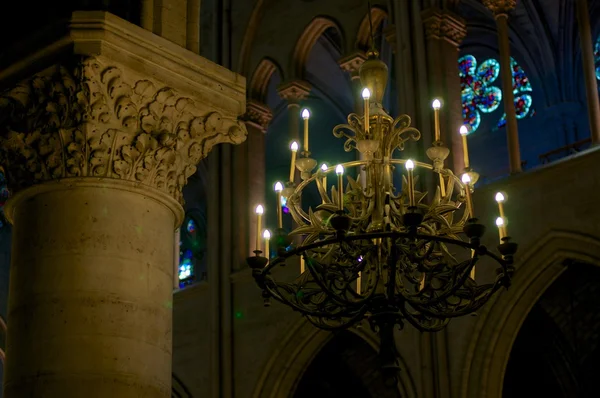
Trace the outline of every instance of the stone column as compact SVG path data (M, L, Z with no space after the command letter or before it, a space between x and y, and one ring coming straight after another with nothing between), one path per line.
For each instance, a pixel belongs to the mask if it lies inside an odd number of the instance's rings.
M256 238L256 217L254 211L257 204L265 204L265 194L266 190L265 183L265 134L268 126L272 118L272 114L267 105L251 100L248 103L246 113L243 118L245 122L248 133L247 143L239 147L240 149L244 148L247 154L245 164L240 163L240 167L239 171L247 181L246 190L246 198L242 206L238 206L240 213L238 219L245 218L246 228L242 231L250 243L246 245L246 251L243 258L254 254Z
M76 12L68 23L68 47L53 45L28 49L33 56L21 61L20 68L8 68L0 72L0 84L6 85L27 72L30 76L0 95L0 158L13 194L6 207L7 218L14 224L8 316L7 356L4 391L7 398L28 397L171 397L173 234L183 218L181 190L201 159L218 143L240 143L246 138L245 126L236 119L245 107L245 86L238 76L143 29L105 12Z
M300 102L306 99L311 89L310 84L302 80L296 80L283 84L278 88L278 92L281 98L287 101L288 105L289 131L290 137L290 141L295 140L300 144L300 149L299 153L303 151L302 142L300 135Z
M496 21L499 47L500 74L502 81L502 90L504 106L506 117L507 140L509 157L509 169L511 174L519 173L522 171L516 112L514 101L510 52L508 17L508 13L516 7L516 0L483 0L483 4L493 12Z
M576 0L577 16L579 31L580 42L582 50L582 62L586 92L590 132L592 142L595 146L600 143L600 103L598 91L598 85L596 77L595 64L592 39L589 20L589 13L587 0Z
M462 142L458 131L463 122L461 100L461 89L458 68L458 55L459 45L466 35L466 28L464 20L447 10L441 10L437 8L431 8L424 11L422 15L426 36L430 102L435 98L439 98L442 102L443 106L440 112L440 120L441 138L447 147L451 149L451 154L447 161L446 167L453 167L455 173L462 173L464 168L462 152ZM433 141L433 129L429 135L424 137L425 148L430 147ZM429 107L429 115L433 120L433 110Z

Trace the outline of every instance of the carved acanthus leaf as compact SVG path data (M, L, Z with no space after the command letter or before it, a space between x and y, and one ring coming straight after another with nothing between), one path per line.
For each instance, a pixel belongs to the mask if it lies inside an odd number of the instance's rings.
M179 95L171 88L158 85L150 80L130 78L120 67L103 64L101 59L91 57L80 60L75 67L54 66L22 82L12 89L0 95L0 140L1 162L6 168L10 188L15 191L34 184L52 179L84 176L122 179L140 183L159 189L182 201L182 189L190 175L194 173L198 162L209 153L213 146L220 143L239 144L245 140L246 132L244 124L233 118L228 118L215 111L202 113L193 100Z

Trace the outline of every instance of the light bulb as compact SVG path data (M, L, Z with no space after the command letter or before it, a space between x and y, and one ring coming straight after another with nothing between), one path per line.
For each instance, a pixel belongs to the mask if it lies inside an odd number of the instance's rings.
M302 116L303 119L308 119L310 118L310 114L309 110L305 108L302 112L301 116Z
M496 224L499 228L500 227L504 226L504 219L501 217L497 217L496 220Z
M363 99L369 99L371 95L370 90L368 88L364 88L362 92L362 95Z
M441 103L438 99L434 99L434 101L432 103L432 108L436 110L441 108Z
M290 147L293 152L297 152L299 148L299 146L297 142L296 141L292 142L292 143Z
M464 184L469 184L471 181L471 179L468 173L466 173L462 175L461 179Z
M407 170L411 170L414 169L415 166L413 161L409 159L409 160L406 161L405 166Z
M281 192L283 190L283 186L281 182L276 182L274 186L274 190L277 192Z
M322 164L321 166L321 170L324 172L326 171L328 167L327 166L326 164Z
M262 205L258 205L255 210L256 214L262 215L264 213L264 209Z
M505 197L503 193L499 192L495 194L495 200L499 203L501 203L505 201Z
M459 132L460 134L464 136L468 134L468 128L464 125L460 127Z
M337 165L336 170L336 174L339 175L343 174L344 172L344 167L340 164L341 165Z
M263 234L263 238L267 240L269 240L271 238L271 234L269 230L264 230Z

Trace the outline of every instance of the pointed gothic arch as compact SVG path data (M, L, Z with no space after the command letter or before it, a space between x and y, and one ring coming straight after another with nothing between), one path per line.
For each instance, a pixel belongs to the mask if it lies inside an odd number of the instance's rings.
M305 67L310 53L313 47L321 35L330 28L334 29L341 39L342 40L341 47L344 48L343 38L344 38L343 32L339 24L329 17L319 16L313 19L304 30L297 42L293 53L292 62L292 69L295 74L294 78L303 78Z
M275 61L269 58L264 58L259 63L254 72L250 81L249 90L249 98L256 100L261 103L266 103L267 92L270 80L273 74L277 72L282 80L284 77L281 68L277 65Z
M365 51L369 48L370 42L370 32L369 13L362 20L357 33L356 42L356 48L360 50ZM379 7L373 6L370 11L370 15L372 20L373 28L375 33L384 20L388 18L387 12L383 9Z
M502 392L504 377L512 347L524 321L535 304L549 287L566 269L564 262L570 260L600 266L600 240L595 237L568 231L549 231L524 253L517 267L511 289L507 294L497 295L479 314L465 358L465 363L460 393L460 398L502 398Z
M287 334L281 339L281 343L277 346L269 359L260 376L252 395L253 398L276 398L290 395L294 393L304 373L321 350L333 337L333 333L316 328L305 319L301 318L289 328ZM417 398L417 389L415 381L411 375L411 369L404 359L399 357L401 370L398 384L400 395L404 398ZM362 328L352 328L347 330L362 340L377 352L379 348L378 340L375 334L366 326Z

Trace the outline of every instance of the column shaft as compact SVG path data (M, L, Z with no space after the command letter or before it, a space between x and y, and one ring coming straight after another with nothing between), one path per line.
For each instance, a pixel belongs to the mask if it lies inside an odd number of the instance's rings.
M594 145L600 143L600 104L594 62L593 46L589 20L589 14L587 0L576 0L577 16L580 40L582 51L582 62L586 91L588 114L589 119L591 140Z
M512 78L512 71L510 55L508 20L508 15L503 13L496 15L497 30L499 44L500 72L501 74L504 108L506 115L506 123L507 139L509 158L509 169L511 174L522 172L517 122L514 101Z
M14 223L8 318L9 323L5 388L5 397L130 397L137 396L166 398L170 396L172 335L173 231L181 216L181 207L169 196L119 180L88 178L80 178L45 183L22 191L8 203L7 211Z

